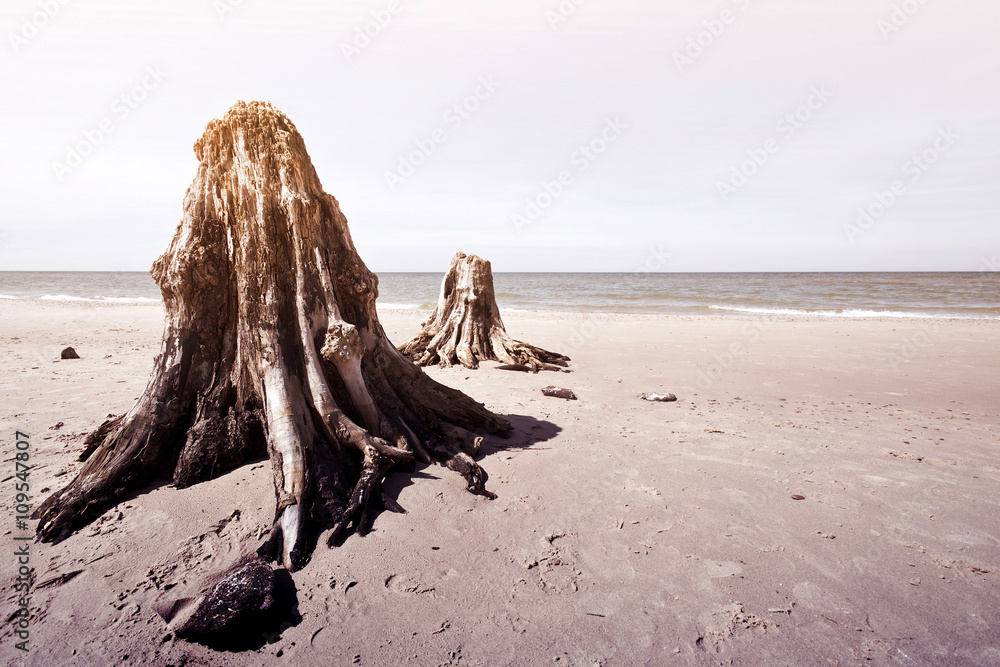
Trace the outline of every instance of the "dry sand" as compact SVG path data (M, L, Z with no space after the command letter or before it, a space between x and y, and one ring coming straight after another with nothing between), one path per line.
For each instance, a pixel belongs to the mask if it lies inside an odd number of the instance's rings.
M409 513L380 515L369 537L351 536L340 549L318 548L311 563L294 577L300 622L256 651L231 654L176 640L154 607L165 599L193 594L202 577L254 546L274 517L270 467L252 462L216 480L181 491L164 485L132 496L60 545L31 544L35 580L30 654L15 651L10 622L0 630L0 661L6 664L341 665L824 665L829 664L1000 665L1000 353L1000 321L827 321L505 313L510 335L571 356L573 373L520 374L493 369L431 368L428 373L508 416L516 429L510 440L489 439L482 460L496 501L467 494L460 476L438 466L393 475L387 489ZM73 479L83 438L109 414L125 412L145 387L160 340L163 314L159 306L114 306L0 301L0 379L6 556L0 571L4 620L15 611L14 431L31 434L33 504ZM401 342L417 330L422 312L397 310L380 315L392 341ZM579 401L543 397L539 390L549 383L573 388ZM645 391L675 392L677 403L650 403L637 399ZM65 345L74 345L82 360L56 361Z

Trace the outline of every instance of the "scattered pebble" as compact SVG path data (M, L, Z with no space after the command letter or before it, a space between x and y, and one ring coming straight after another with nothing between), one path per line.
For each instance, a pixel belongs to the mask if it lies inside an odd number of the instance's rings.
M61 359L80 359L78 354L73 347L68 347L63 350L60 355Z
M805 500L805 496L798 494L793 494L792 496L791 494L791 499L796 500Z

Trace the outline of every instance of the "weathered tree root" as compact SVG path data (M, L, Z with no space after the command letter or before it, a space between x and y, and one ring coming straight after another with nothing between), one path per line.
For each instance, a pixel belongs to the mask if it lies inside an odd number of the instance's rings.
M523 365L536 373L540 370L560 371L565 369L570 358L511 338L507 334L497 306L490 262L475 256L459 252L453 258L443 281L437 305L416 336L399 347L400 351L421 367L437 364L445 366L460 364L468 368L478 368L479 361L494 360L509 365Z
M449 459L445 463L446 467L459 473L466 479L468 491L474 494L483 496L489 499L496 499L497 495L485 489L485 483L488 478L487 473L479 466L474 461L471 456L465 453L459 453Z
M108 435L121 421L121 416L116 417L109 414L109 418L95 431L86 438L84 444L84 448L78 459L81 462L86 462L93 453L100 445Z
M372 503L376 498L381 499L383 495L381 486L385 476L393 465L395 461L370 447L365 453L365 458L360 477L354 488L348 505L334 525L328 539L328 546L339 544L349 524L353 521L358 535L363 536L370 532L372 519Z
M212 121L194 148L201 164L185 199L183 219L167 252L153 264L152 274L161 289L167 314L162 348L144 393L126 415L106 422L87 440L82 471L67 487L47 498L35 512L42 541L62 541L131 492L166 477L180 488L210 479L266 453L272 464L277 502L271 538L260 550L291 570L307 563L321 532L333 528L328 541L335 544L352 524L360 535L370 530L385 477L395 466L438 457L464 476L471 491L485 495L486 474L465 451L488 433L507 434L510 424L467 396L431 379L389 343L376 315L377 279L359 258L337 200L324 192L299 134L288 118L267 103L237 103L222 120Z

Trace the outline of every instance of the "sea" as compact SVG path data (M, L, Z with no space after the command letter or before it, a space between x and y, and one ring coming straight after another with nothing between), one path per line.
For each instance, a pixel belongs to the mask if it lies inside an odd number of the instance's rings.
M1000 319L1000 271L973 272L836 273L495 273L494 279L497 302L502 310L538 310L595 313L710 315L834 318L941 318ZM160 290L147 272L0 272L0 300L70 301L112 303L160 303ZM440 288L442 273L380 273L378 308L432 310Z

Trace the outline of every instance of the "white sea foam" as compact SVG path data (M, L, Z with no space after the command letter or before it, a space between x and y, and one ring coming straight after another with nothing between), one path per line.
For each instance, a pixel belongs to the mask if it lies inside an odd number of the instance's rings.
M42 300L53 301L92 301L92 299L81 297L66 295L50 295L46 294L39 298Z
M386 303L378 302L377 305L380 308L388 310L405 310L416 309L421 308L419 304Z
M989 319L974 316L952 315L938 315L914 312L880 311L857 309L849 309L837 311L831 310L824 310L810 311L797 309L783 308L748 307L711 305L710 309L715 310L764 315L776 315L827 318L847 318L854 319L877 318L918 319L937 319L941 318L962 319Z
M96 301L112 303L159 303L163 301L157 298L139 297L105 297L101 296L96 298Z
M15 300L21 298L19 297L10 295L0 294L0 299L4 299Z
M107 303L158 303L162 300L145 297L111 297L99 296L91 298L59 294L61 295L43 295L39 300L54 301L86 302Z

